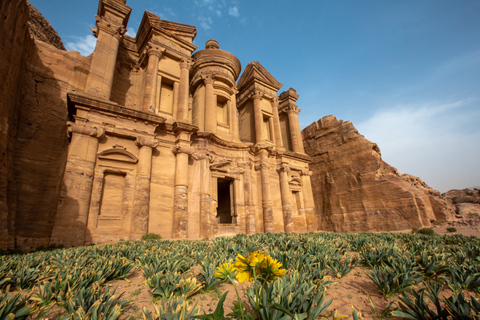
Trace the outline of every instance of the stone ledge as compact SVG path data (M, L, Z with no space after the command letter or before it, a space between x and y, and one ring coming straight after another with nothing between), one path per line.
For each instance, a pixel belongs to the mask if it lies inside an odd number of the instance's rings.
M127 116L138 119L154 123L161 124L165 123L166 118L136 110L110 102L104 101L81 95L72 93L67 93L67 102L70 116L76 115L76 109L78 108L87 109L85 110L91 109L100 110L106 112Z

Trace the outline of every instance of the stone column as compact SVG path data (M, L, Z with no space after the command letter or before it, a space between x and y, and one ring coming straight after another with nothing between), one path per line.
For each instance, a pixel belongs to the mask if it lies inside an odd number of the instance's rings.
M177 121L184 122L188 122L188 110L189 88L189 71L191 66L190 62L186 60L182 60L180 64L180 75L179 92L178 96L179 96L177 111Z
M95 48L90 66L90 71L87 79L86 88L86 92L106 99L110 99L114 74L118 51L119 44L126 30L124 26L112 26L104 17L96 16L97 23L97 27L94 31L97 37L96 47Z
M294 226L292 214L293 214L293 209L291 193L289 185L288 176L289 169L288 164L282 163L278 169L280 181L281 194L282 202L282 207L284 220L284 224L285 232L294 232Z
M243 188L244 192L245 212L246 217L245 221L246 227L245 225L246 234L256 234L255 215L255 210L253 202L253 188L251 174L252 167L252 163L248 161L238 165L245 168L243 175Z
M188 229L188 163L189 155L186 150L179 145L177 145L175 149L176 158L175 179L174 206L173 237L177 239L183 239L187 237Z
M72 139L69 148L60 198L51 238L51 244L62 244L67 247L80 245L84 244L87 227L88 217L98 144L98 140L104 136L104 129L80 123L67 122L68 134L72 134Z
M292 148L294 152L299 153L304 153L303 144L298 118L298 116L299 110L298 110L291 108L287 110L287 111L289 122L289 126L292 144Z
M138 240L144 235L148 233L148 226L150 194L151 169L152 163L152 150L158 146L158 142L154 138L146 137L138 137L135 142L139 149L139 157L137 167L134 209L133 208L132 227L130 235L130 239Z
M214 75L209 75L204 77L205 87L205 121L204 119L205 126L205 131L211 132L215 133L217 124L216 109L216 104L213 85L214 81Z
M210 166L210 162L208 157L202 157L201 162L201 182L200 216L200 236L203 238L209 238L213 236L212 225L212 221L216 218L213 216L212 205L212 199L210 193L211 177Z
M231 122L230 127L231 125L231 134L235 136L238 140L239 138L239 124L237 107L236 102L236 93L238 93L238 92L235 86L234 88L234 92L231 96L230 105L232 117L231 115Z
M279 117L278 109L279 105L278 99L279 98L275 97L272 103L273 121L274 131L275 141L274 139L275 144L278 148L283 147L283 144L281 132Z
M157 89L158 73L158 69L159 61L162 57L162 52L156 48L151 47L151 48L147 50L148 61L146 73L145 86L145 90L142 108L142 112L154 113L156 109L156 93Z
M263 96L260 92L255 92L252 96L254 107L255 130L256 143L261 143L263 139L262 127L263 123L263 117L261 109L261 102L260 102Z
M312 171L306 169L301 171L302 184L304 199L304 206L305 216L307 227L307 231L310 232L317 231L318 228L317 221L315 214L314 202L310 176L312 175Z
M259 166L261 173L262 198L262 207L264 222L264 226L265 232L272 232L274 231L272 202L270 197L269 176L269 172L270 166L268 162L268 151L264 149L260 150L260 154L261 162Z

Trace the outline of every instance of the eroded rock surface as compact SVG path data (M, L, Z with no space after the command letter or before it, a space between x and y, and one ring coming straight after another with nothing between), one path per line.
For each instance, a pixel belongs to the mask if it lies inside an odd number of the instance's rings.
M29 12L28 27L29 32L32 38L45 42L50 44L56 48L62 50L66 50L61 39L58 34L53 28L50 24L40 12L32 5L27 1L28 9Z
M58 203L58 198L68 145L66 130L67 113L66 93L84 88L89 67L90 58L86 58L75 52L67 52L50 24L32 7L24 0L1 1L0 11L2 18L0 28L1 32L0 51L0 75L6 80L0 89L0 110L1 128L0 148L2 160L0 179L1 248L10 248L14 245L29 249L48 244Z
M378 146L364 138L355 128L351 122L345 122L338 120L333 116L327 116L305 128L303 133L305 152L313 158L310 168L313 172L312 183L318 222L321 230L336 231L372 231L405 230L413 228L429 227L433 221L444 221L453 214L447 204L438 191L431 189L421 179L408 175L402 175L393 167L383 161Z
M476 188L465 188L467 189L458 190L454 189L442 194L445 198L454 208L455 212L459 218L478 216L480 215L480 189Z

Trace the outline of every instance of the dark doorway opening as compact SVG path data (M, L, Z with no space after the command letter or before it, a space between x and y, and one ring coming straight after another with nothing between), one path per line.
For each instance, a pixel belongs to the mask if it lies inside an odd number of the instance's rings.
M233 224L233 180L227 179L218 178L217 183L217 221L221 224Z

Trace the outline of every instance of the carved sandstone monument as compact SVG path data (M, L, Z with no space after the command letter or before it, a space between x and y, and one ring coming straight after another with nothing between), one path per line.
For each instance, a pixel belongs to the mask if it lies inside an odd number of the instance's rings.
M0 88L0 230L0 248L22 247L29 248L51 244L76 245L122 239L138 239L146 233L156 233L170 239L194 239L241 233L277 232L399 230L430 225L431 221L446 219L447 212L440 196L417 178L402 176L381 160L378 148L358 134L350 123L341 123L330 116L304 129L302 138L298 120L297 93L293 88L277 94L282 86L259 62L250 62L242 72L238 59L212 39L200 50L192 43L197 31L195 27L164 20L146 11L135 38L125 35L131 9L124 0L100 0L94 32L97 41L94 53L88 57L64 49L61 41L46 20L24 0L7 0L0 3L0 56L0 76L7 80Z

